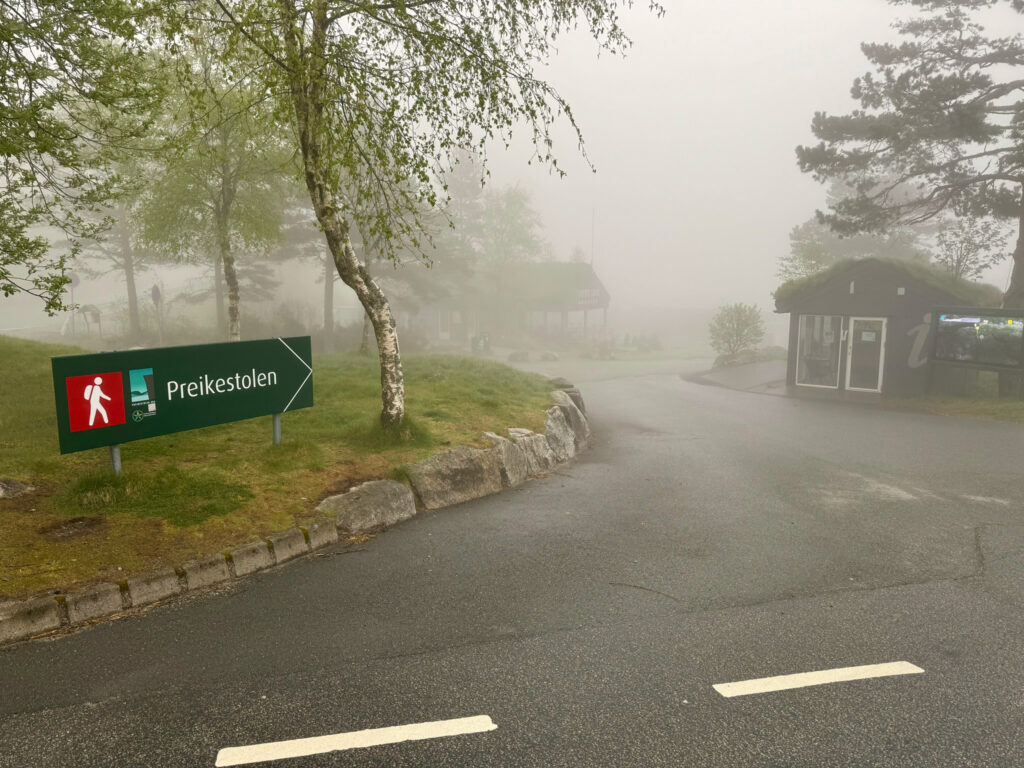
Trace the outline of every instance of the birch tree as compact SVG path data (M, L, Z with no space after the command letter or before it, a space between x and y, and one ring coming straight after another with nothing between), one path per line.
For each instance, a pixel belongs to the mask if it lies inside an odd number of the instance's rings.
M197 76L190 67L186 79L197 77L191 95L179 99L186 120L179 122L178 150L164 157L148 193L143 215L146 242L182 260L194 260L199 253L213 252L215 289L219 290L221 275L227 290L227 337L230 342L241 340L239 251L264 254L279 241L283 224L287 180L294 174L290 150L284 145L268 111L253 104L253 94L227 84L207 64Z
M937 235L936 261L948 270L955 280L976 280L1006 257L1007 253L1005 246L1007 237L1005 227L991 219L976 219L967 217L955 219L944 224Z
M83 243L82 252L85 263L82 271L91 276L100 276L117 271L123 276L127 299L128 323L127 339L133 344L140 343L142 334L136 280L149 266L147 262L148 250L140 244L135 217L135 201L121 196L113 205L103 211L104 216L110 223L100 238Z
M426 233L416 211L443 203L445 175L457 150L475 151L484 157L490 139L509 141L513 128L521 125L532 135L537 160L558 169L550 130L559 116L577 128L570 106L552 85L536 76L535 66L547 60L560 33L577 27L591 31L599 49L619 53L630 44L620 24L619 13L631 0L367 0L214 0L214 24L207 4L169 6L170 30L177 38L192 25L207 24L219 32L219 52L227 68L260 85L256 88L294 128L306 188L341 279L355 292L370 319L376 338L381 371L382 425L398 425L404 416L404 384L396 323L386 297L353 250L351 226L356 225L367 239L381 237L386 256L403 244L422 249ZM347 201L340 190L349 180L355 184L356 199Z

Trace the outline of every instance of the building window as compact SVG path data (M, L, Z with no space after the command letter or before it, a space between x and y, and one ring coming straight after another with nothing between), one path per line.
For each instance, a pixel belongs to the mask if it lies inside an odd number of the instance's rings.
M796 384L804 386L838 388L842 316L800 315L797 356Z

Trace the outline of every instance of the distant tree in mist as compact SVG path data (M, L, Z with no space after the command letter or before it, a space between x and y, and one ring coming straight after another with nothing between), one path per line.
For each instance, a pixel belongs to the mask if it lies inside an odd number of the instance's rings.
M136 75L148 82L150 98L136 107L146 110L145 114L124 115L113 105L95 102L85 114L91 124L101 126L108 136L115 130L122 136L131 137L129 141L87 140L88 150L81 153L95 173L103 173L105 193L78 214L91 230L91 236L81 239L81 258L76 259L76 266L82 275L94 277L116 272L123 277L127 300L128 320L127 337L132 344L142 343L142 333L136 279L160 257L146 246L141 235L140 204L152 182L153 171L158 161L172 151L172 145L161 124L172 82L168 62L154 55L136 62ZM145 136L138 135L138 126L149 126Z
M293 176L291 154L268 111L249 108L254 95L241 88L230 88L216 64L199 56L190 66L191 87L183 87L179 98L184 118L175 124L178 132L177 151L163 156L143 205L142 216L145 241L163 252L189 262L212 255L215 291L219 292L222 278L227 292L227 340L236 341L241 339L239 253L246 253L249 261L265 257L280 240L288 185ZM265 282L267 275L257 273L252 274ZM218 292L218 311L222 306Z
M122 153L120 159L104 159L102 165L110 175L108 183L109 197L100 205L80 215L95 228L94 237L81 240L81 254L75 261L76 269L83 276L94 278L117 272L123 277L127 299L128 321L127 339L133 344L141 343L141 324L136 281L139 274L147 270L155 255L141 242L138 217L139 202L149 178L146 165L139 156L132 153ZM154 145L150 152L158 152Z
M963 217L950 220L942 226L937 236L936 261L948 270L955 279L977 279L987 270L1005 259L1008 254L1006 247L1007 232L1005 226L992 219L977 219L969 217Z
M781 279L786 280L805 277L823 270L842 260L873 257L922 262L929 261L929 250L921 243L922 235L910 227L900 227L884 235L864 234L841 237L814 217L790 230L790 251L779 258L778 274Z
M517 185L486 189L481 182L485 173L475 155L462 151L448 181L449 202L440 212L450 225L436 232L433 238L436 247L433 252L440 258L454 257L468 261L499 262L535 261L547 258L551 249L543 236L543 222L527 191Z
M779 258L777 274L783 280L802 278L823 270L842 260L873 257L909 261L927 262L930 257L927 241L936 228L932 223L912 225L893 225L883 232L876 232L840 235L817 215L790 230L790 251ZM831 183L827 198L828 206L835 206L858 193L838 178Z
M510 186L494 190L490 190L484 195L482 228L483 234L479 255L483 260L508 263L540 260L549 250L543 236L543 225L539 214L534 207L528 193L519 186Z
M764 340L765 328L760 309L753 305L735 303L721 306L714 316L709 326L710 343L713 349L720 354L734 356L743 351L754 349Z
M102 234L95 239L83 242L80 271L92 277L98 277L117 271L123 276L127 298L128 320L127 337L132 344L140 344L142 334L138 298L137 277L149 268L152 253L141 241L135 216L135 200L122 198L100 212L108 221Z
M466 150L456 153L454 164L446 182L447 202L441 209L441 225L434 236L435 252L439 258L455 258L465 262L475 260L480 255L485 237L485 200L483 180L485 172L476 156Z
M282 225L278 250L273 256L276 260L299 259L311 261L322 268L323 299L322 304L322 352L334 352L334 294L338 277L330 251L325 242L308 199L296 188L290 198L282 203Z
M998 36L986 33L981 21L986 10L999 7L1021 15L1024 5L1021 0L890 0L891 4L916 10L918 15L897 21L892 27L904 38L899 44L863 44L861 48L874 70L856 79L851 92L860 107L846 115L815 114L811 128L820 143L796 148L799 167L819 180L847 179L857 194L834 202L821 219L842 235L886 231L896 225L928 222L949 211L959 217L989 217L1013 219L1018 231L1013 270L1004 305L1024 307L1024 101L1021 97L1024 68L1024 32Z

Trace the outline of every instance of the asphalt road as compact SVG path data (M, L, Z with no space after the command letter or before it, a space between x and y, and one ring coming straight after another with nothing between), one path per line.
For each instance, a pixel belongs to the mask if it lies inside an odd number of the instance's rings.
M411 519L352 552L329 551L231 585L60 638L0 650L0 766L212 766L223 748L484 715L497 729L261 763L268 766L758 766L766 768L1024 766L1024 527L1021 426L785 399L686 383L665 363L646 376L643 367L565 369L581 383L595 433L595 446L567 469L515 491ZM916 665L922 672L726 698L713 685L758 678L901 661Z

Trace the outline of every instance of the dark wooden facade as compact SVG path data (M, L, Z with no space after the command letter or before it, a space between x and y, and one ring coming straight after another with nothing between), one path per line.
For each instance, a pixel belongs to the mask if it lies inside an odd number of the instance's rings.
M790 394L872 400L884 394L911 396L928 391L930 374L929 356L932 344L933 313L937 307L976 306L983 300L993 301L999 292L973 283L951 281L946 276L930 267L871 258L841 263L822 274L782 285L776 293L776 311L790 313L787 383Z

